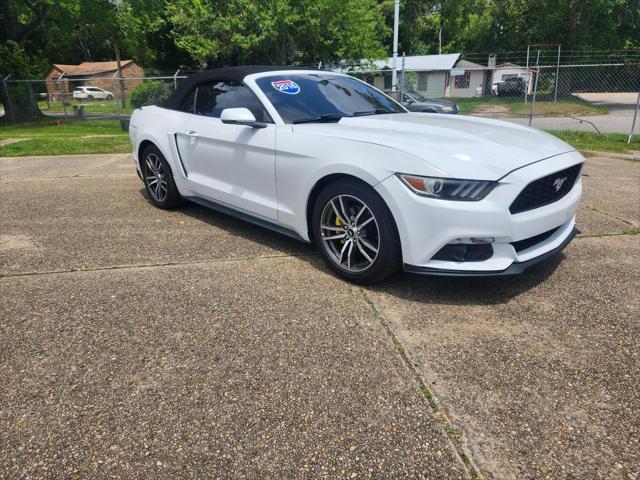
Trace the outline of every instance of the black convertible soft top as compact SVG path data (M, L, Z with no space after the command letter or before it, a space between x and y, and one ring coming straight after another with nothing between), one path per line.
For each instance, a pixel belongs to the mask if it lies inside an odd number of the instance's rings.
M241 83L246 76L252 74L272 71L289 70L309 70L305 68L290 66L239 66L237 67L232 67L208 70L197 73L183 80L176 89L163 104L163 107L171 109L178 109L184 99L195 86L205 83L220 81L233 81Z

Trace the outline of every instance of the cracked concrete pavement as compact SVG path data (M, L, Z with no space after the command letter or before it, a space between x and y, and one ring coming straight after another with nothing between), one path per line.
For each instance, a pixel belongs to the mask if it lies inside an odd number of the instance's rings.
M401 275L382 285L364 289L331 277L311 247L194 205L171 212L156 210L145 200L129 155L0 158L0 373L0 476L11 478L164 478L187 477L246 478L593 478L640 479L640 397L636 386L640 373L638 273L640 210L640 163L597 155L587 158L584 199L578 222L583 232L559 258L512 279L460 280Z

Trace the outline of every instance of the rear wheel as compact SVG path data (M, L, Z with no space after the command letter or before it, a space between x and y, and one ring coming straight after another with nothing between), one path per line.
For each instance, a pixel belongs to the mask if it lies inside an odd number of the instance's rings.
M164 209L172 209L179 205L182 199L178 191L173 178L171 170L165 158L156 146L149 146L143 152L140 163L146 191L152 204L157 207Z
M401 264L401 254L400 243L395 222L389 209L377 193L366 184L351 180L340 180L325 187L318 197L313 213L313 232L315 241L329 267L343 278L359 283L370 284L381 281L397 272Z

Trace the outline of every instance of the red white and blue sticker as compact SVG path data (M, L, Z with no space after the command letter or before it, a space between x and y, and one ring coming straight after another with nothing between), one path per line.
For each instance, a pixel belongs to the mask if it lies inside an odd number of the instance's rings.
M292 95L298 94L300 92L300 88L298 84L291 80L282 80L278 81L271 82L272 87L281 93Z

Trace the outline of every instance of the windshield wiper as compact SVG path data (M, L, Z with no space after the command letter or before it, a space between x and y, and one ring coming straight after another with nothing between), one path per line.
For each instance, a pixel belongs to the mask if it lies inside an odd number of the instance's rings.
M351 115L354 116L364 116L371 115L384 114L397 113L382 109L374 109L376 110L363 111L355 112Z
M294 124L308 123L317 122L337 122L341 120L345 115L331 114L322 114L321 116L305 119L298 120L291 122Z

